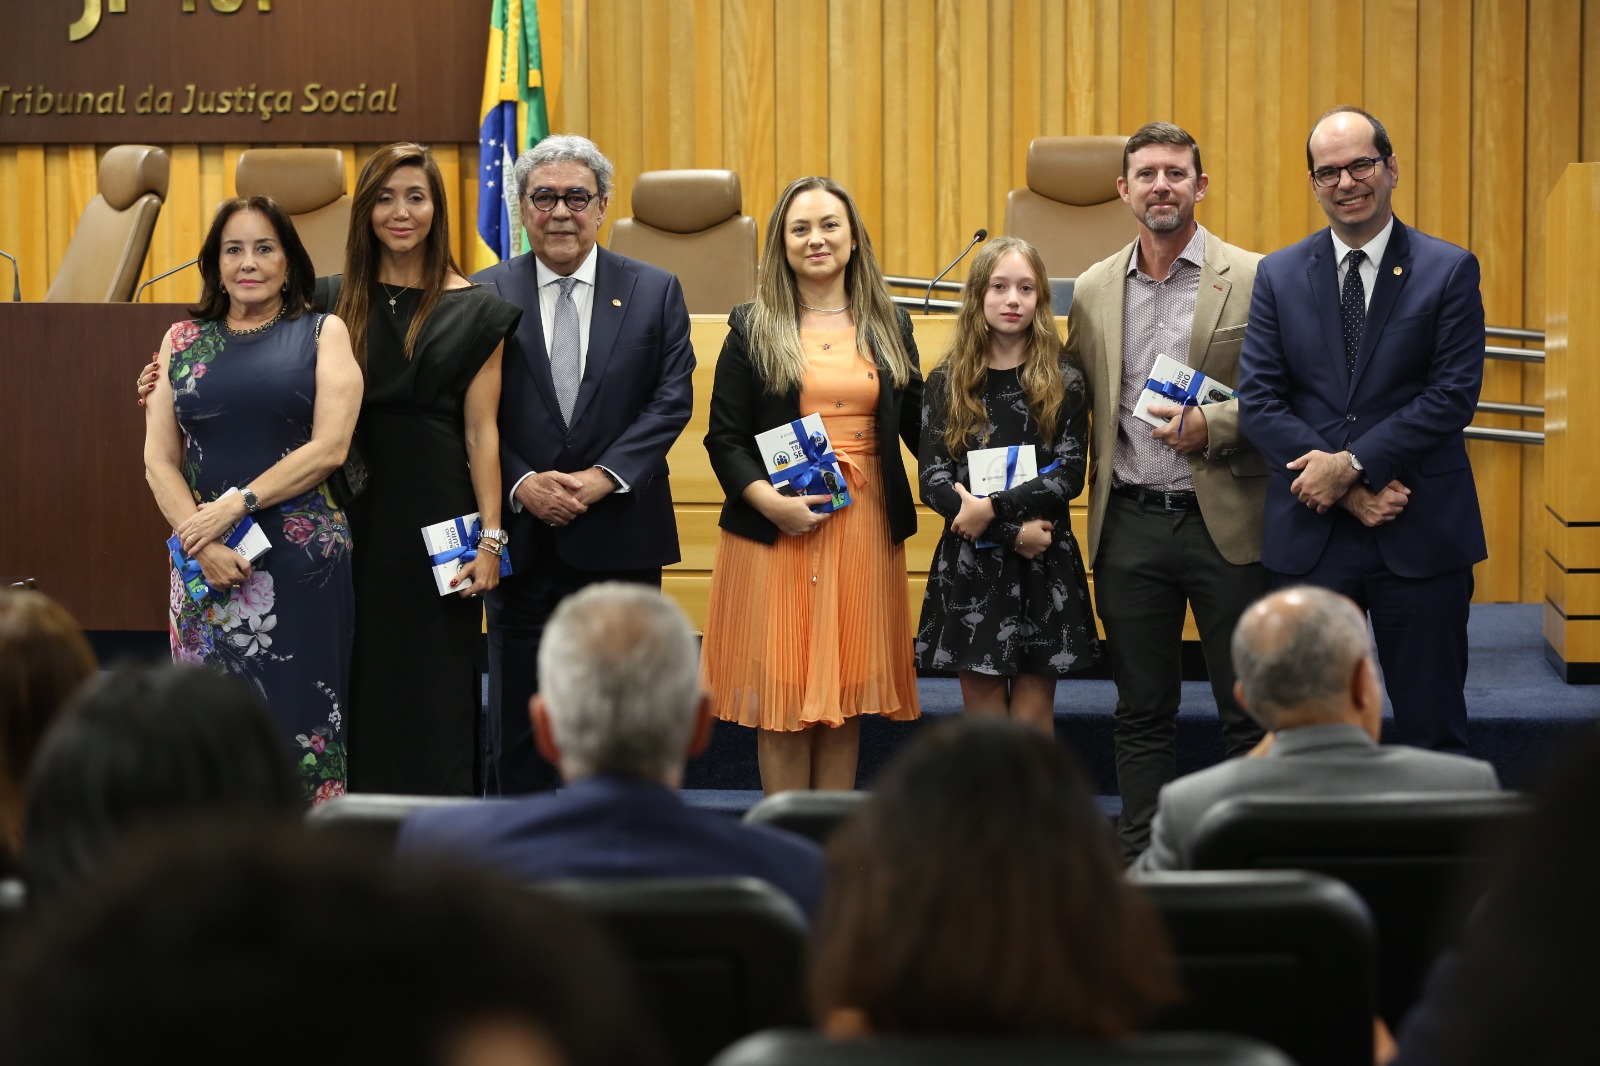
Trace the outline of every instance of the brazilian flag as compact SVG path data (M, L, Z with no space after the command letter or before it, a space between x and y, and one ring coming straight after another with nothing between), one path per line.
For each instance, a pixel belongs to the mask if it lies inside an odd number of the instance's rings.
M528 250L522 229L512 170L516 157L550 134L543 83L536 0L494 0L483 93L480 150L478 232L482 241L473 250L473 269L480 269Z

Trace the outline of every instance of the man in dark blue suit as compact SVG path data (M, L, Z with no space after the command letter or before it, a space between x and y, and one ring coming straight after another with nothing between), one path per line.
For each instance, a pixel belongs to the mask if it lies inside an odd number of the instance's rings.
M525 311L517 331L506 341L499 421L503 476L510 503L508 530L513 574L488 596L491 738L485 777L489 792L518 793L556 787L556 773L535 751L527 714L528 699L538 688L536 656L545 622L562 598L594 581L619 580L661 586L661 568L680 559L666 457L692 413L694 357L682 287L672 274L596 247L596 235L607 209L615 169L592 142L580 136L549 136L519 158L512 173L531 252L485 270L473 277Z
M1390 199L1401 174L1388 135L1379 120L1355 107L1339 107L1322 116L1307 141L1311 186L1331 227L1265 258L1259 266L1239 366L1240 427L1276 469L1267 494L1262 561L1277 584L1312 583L1344 593L1369 612L1395 718L1396 740L1445 752L1467 750L1464 684L1468 661L1467 626L1475 563L1487 557L1478 499L1462 432L1473 416L1481 386L1485 339L1479 265L1471 253L1405 226L1394 217Z
M695 638L682 611L658 592L635 585L611 583L589 587L563 600L548 622L538 658L543 687L530 706L540 752L559 767L568 787L556 794L419 812L402 827L398 845L401 853L450 852L525 879L750 876L766 881L792 897L805 913L813 914L821 893L824 868L821 848L805 838L774 828L745 825L722 814L691 808L677 794L686 760L706 747L711 727L710 696L700 689Z

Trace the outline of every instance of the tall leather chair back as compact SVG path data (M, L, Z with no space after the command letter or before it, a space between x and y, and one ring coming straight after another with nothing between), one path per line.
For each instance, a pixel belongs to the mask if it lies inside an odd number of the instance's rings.
M1051 277L1077 277L1082 271L1130 242L1137 234L1137 223L1129 207L1121 201L1115 182L1121 173L1122 152L1128 138L1119 136L1063 136L1034 138L1030 143L1026 167L1026 187L1008 193L1004 233L1027 240L1039 250Z
M87 204L45 298L47 302L130 302L133 297L160 210L167 193L170 165L168 156L159 146L123 145L110 148L100 161L97 173L97 195Z
M680 278L689 313L726 315L734 307L754 299L759 240L756 220L742 214L742 194L738 173L727 170L666 170L641 173L631 193L632 217L615 222L608 249L667 270Z
M236 189L239 196L270 195L288 213L319 277L344 273L345 250L352 200L348 191L342 150L331 148L302 148L298 149L250 149L241 154L236 171Z

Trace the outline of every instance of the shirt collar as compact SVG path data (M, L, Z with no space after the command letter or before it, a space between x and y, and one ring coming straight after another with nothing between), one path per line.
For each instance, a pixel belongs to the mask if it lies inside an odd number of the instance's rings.
M571 276L586 285L593 287L595 283L599 247L597 243L583 262ZM551 270L535 255L534 260L538 287L542 289L547 285L557 282L563 277Z
M1206 231L1203 226L1197 224L1194 234L1174 261L1184 261L1197 268L1203 266ZM1125 270L1125 274L1132 275L1138 271L1138 255L1139 245L1136 239L1130 252L1130 257Z
M1361 249L1373 263L1375 270L1382 261L1395 224L1395 219L1392 213L1387 224L1376 236L1365 244ZM1330 231L1335 251L1335 263L1342 265L1352 248L1340 239L1330 227Z

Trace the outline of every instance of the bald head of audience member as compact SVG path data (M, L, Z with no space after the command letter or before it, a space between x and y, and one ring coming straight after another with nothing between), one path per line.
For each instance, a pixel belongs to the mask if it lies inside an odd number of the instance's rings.
M558 766L565 781L597 775L633 777L679 788L687 759L705 749L710 733L710 696L700 688L697 646L688 621L680 609L655 589L633 584L599 583L564 599L548 621L539 651L541 690L530 702L535 735L542 756Z
M1366 617L1349 598L1308 585L1278 590L1256 602L1241 617L1232 639L1232 657L1236 675L1235 694L1241 705L1269 731L1275 732L1313 725L1356 724L1378 740L1382 717L1382 691Z

